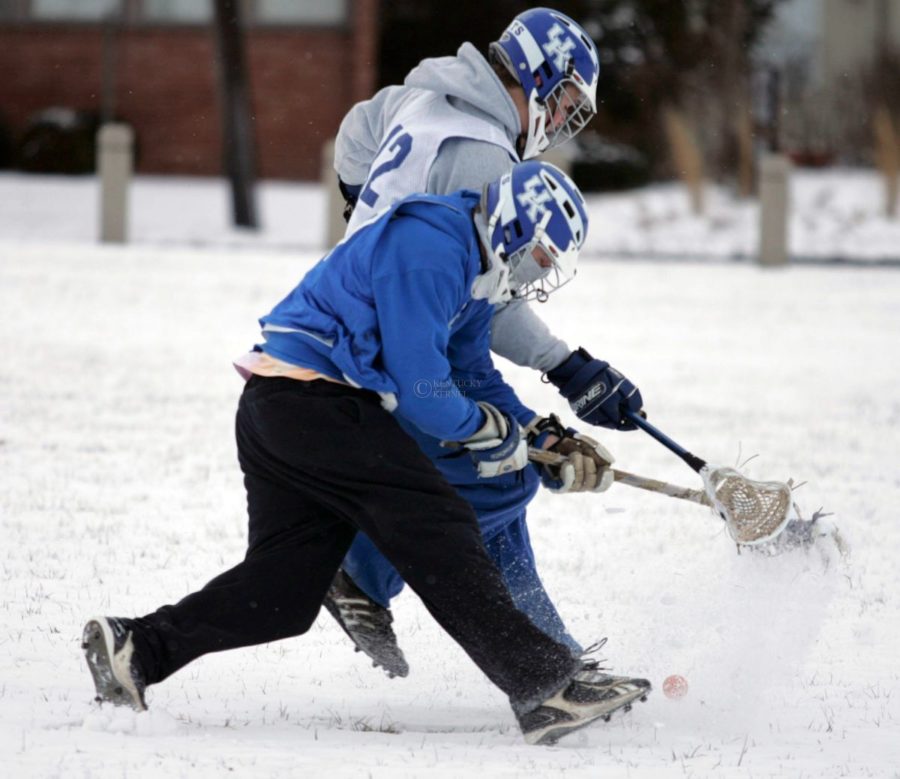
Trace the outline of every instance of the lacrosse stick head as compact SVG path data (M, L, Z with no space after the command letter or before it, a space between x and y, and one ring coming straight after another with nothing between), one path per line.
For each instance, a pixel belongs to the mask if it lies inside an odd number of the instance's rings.
M713 506L724 519L730 534L737 544L753 546L764 543L776 537L784 528L788 521L792 504L790 486L786 483L757 481L746 478L736 470L726 467L711 468L706 465L700 472L708 496Z

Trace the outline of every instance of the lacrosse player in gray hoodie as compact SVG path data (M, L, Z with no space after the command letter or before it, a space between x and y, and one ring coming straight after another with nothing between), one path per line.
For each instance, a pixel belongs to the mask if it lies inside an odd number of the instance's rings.
M455 56L425 59L407 75L403 85L386 87L348 111L336 138L334 167L347 205L348 235L403 197L417 191L444 195L464 188L478 190L507 173L516 162L530 158L573 137L595 116L599 62L596 47L584 30L570 18L552 9L535 8L518 15L484 56L470 43L463 43ZM579 418L591 424L621 430L635 429L622 410L641 410L642 398L634 385L604 362L554 336L524 299L496 305L491 331L491 350L517 364L532 367L557 386ZM540 628L579 655L583 649L569 634L538 577L525 522L525 507L535 490L507 489L493 479L460 479L444 473L476 510L488 550L502 572L516 604ZM323 603L356 644L391 676L408 674L408 666L391 627L390 600L404 585L399 575L364 536L359 534ZM603 491L611 484L608 469L595 468L583 448L586 439L611 462L607 451L552 416L536 418L529 429L529 441L568 456L568 468L541 468L541 481L554 492Z

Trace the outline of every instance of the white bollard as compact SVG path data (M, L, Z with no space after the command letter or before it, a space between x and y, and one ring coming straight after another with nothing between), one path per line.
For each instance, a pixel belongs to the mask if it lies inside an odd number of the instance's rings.
M100 181L100 241L106 243L125 243L127 239L128 211L128 192L133 166L133 130L129 125L110 123L102 126L98 134L98 169Z
M782 154L767 154L761 159L759 188L760 196L760 226L758 263L764 266L780 266L788 263L788 181L790 169L790 161Z
M325 249L330 251L344 236L347 225L343 217L345 203L338 186L337 175L333 167L334 155L334 141L332 138L323 145L321 161L321 184L326 194L326 216Z

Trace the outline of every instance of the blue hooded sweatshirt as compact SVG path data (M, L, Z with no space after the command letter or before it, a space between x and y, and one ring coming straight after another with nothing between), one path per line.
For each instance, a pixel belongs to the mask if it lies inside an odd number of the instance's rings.
M475 400L489 401L525 425L535 413L523 405L493 366L489 352L492 306L471 296L472 283L481 271L481 252L471 215L480 198L477 192L464 190L448 196L414 195L404 199L340 243L304 277L298 286L260 321L266 341L259 348L274 357L379 393L385 406L407 427L438 441L462 441L476 432L484 420ZM475 474L468 457L460 457L466 468Z

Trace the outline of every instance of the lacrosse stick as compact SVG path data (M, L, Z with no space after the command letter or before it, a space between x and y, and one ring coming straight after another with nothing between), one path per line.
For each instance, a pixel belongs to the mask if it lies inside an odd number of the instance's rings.
M830 536L843 557L849 553L848 545L836 527L819 521L831 515L819 508L809 519L802 518L798 506L791 501L792 483L758 482L747 479L735 470L728 468L711 469L703 460L688 452L651 425L639 415L636 423L662 441L703 477L706 490L690 489L611 468L615 482L640 489L666 495L715 509L739 547L748 546L759 552L771 555L797 548L810 548L818 538ZM567 459L564 455L531 447L529 451L529 459L537 464L550 465L562 465ZM780 527L776 522L784 511L784 520ZM775 532L765 533L765 528L773 526ZM765 512L766 506L770 509L768 521ZM777 511L771 511L771 503L777 507Z
M708 507L712 505L704 490L686 488L613 468L612 470L614 481L635 488L666 495ZM554 452L533 447L529 447L528 454L529 460L538 464L556 466L564 464L568 460L565 456Z
M795 548L806 548L812 545L818 537L830 535L842 555L847 555L848 546L836 528L825 528L819 525L819 520L830 515L821 509L813 513L810 519L800 517L799 510L793 505L795 516L791 517L784 529L768 544L757 541L754 550L774 554ZM712 509L713 505L705 490L691 489L616 469L611 469L616 482L631 487L669 496L707 507ZM563 465L567 460L566 456L553 452L530 447L528 451L529 460L540 465ZM728 522L720 512L719 517Z
M835 527L828 528L819 525L819 520L830 515L821 509L813 513L810 519L802 519L796 505L792 504L796 516L792 516L782 531L767 544L760 541L753 547L755 551L772 555L792 549L812 547L818 537L831 536L840 553L845 556L849 550L847 543ZM703 490L694 490L656 479L652 479L612 468L613 479L620 484L638 489L688 501L709 508L713 508L712 502ZM561 465L567 461L567 456L542 449L536 449L532 446L528 450L528 459L540 465ZM729 523L720 512L719 517ZM737 548L746 542L740 541Z
M790 485L782 482L765 482L748 479L734 469L726 467L710 467L707 462L689 452L663 433L638 413L626 409L624 413L628 419L679 457L702 477L709 502L724 520L729 531L736 543L750 546L764 543L773 539L783 530L789 521L792 504Z

